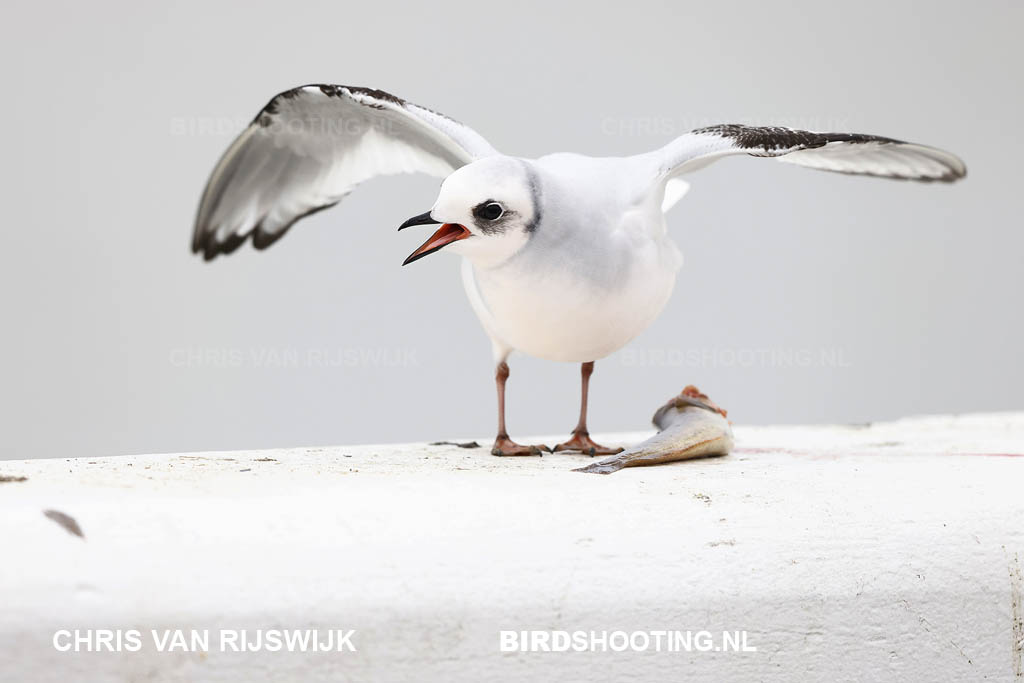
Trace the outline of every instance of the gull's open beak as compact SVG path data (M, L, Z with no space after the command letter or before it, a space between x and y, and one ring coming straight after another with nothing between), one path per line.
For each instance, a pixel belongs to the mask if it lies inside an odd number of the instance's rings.
M400 231L406 228L414 226L440 223L440 221L434 220L431 216L431 212L429 211L406 220L402 225L399 226L398 231Z
M470 232L462 225L445 223L423 244L405 259L402 265L406 265L440 249L451 243L471 236ZM431 218L429 211L425 213L411 218L403 223L398 229L400 230L417 225L434 224L439 222Z

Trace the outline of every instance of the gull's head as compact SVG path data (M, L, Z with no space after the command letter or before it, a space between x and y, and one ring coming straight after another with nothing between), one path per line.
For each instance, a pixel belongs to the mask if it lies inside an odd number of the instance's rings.
M431 210L406 221L398 230L417 225L442 223L441 227L404 261L404 265L443 248L465 256L480 266L497 265L512 256L526 244L540 219L539 189L535 173L525 160L498 156L480 159L458 169L443 181L437 200Z

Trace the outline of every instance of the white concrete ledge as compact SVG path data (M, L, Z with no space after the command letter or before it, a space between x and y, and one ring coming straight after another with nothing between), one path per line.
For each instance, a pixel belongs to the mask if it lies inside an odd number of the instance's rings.
M737 451L729 457L626 470L604 477L570 472L590 459L577 455L498 459L481 449L401 445L0 462L0 476L28 478L0 483L0 666L4 680L62 681L453 680L1020 680L1024 631L1021 600L1024 553L1024 458L977 453L1024 454L1024 414L922 418L865 427L736 427ZM500 652L499 630L745 631L756 652ZM149 629L198 629L354 629L355 653L220 652L215 638L210 652L157 652ZM57 652L52 644L55 630L138 629L145 640L140 652ZM49 509L77 522L83 537L73 535Z

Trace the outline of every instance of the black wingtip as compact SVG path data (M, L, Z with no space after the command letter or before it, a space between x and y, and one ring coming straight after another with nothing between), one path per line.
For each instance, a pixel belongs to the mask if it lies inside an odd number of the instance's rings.
M250 241L255 249L259 251L265 250L281 239L298 221L311 215L335 206L339 202L334 202L320 206L315 207L294 218L276 232L268 232L263 229L263 219L256 223L254 227L240 235L236 233L221 241L216 240L216 229L197 230L192 249L193 253L202 254L204 261L213 261L217 256L231 254L241 247L246 241Z

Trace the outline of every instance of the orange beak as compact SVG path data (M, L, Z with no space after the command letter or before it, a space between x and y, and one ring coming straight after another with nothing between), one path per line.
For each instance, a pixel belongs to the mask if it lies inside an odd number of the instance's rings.
M453 242L470 237L472 233L460 224L451 224L445 223L435 233L410 255L405 260L402 265L406 265L436 251Z

